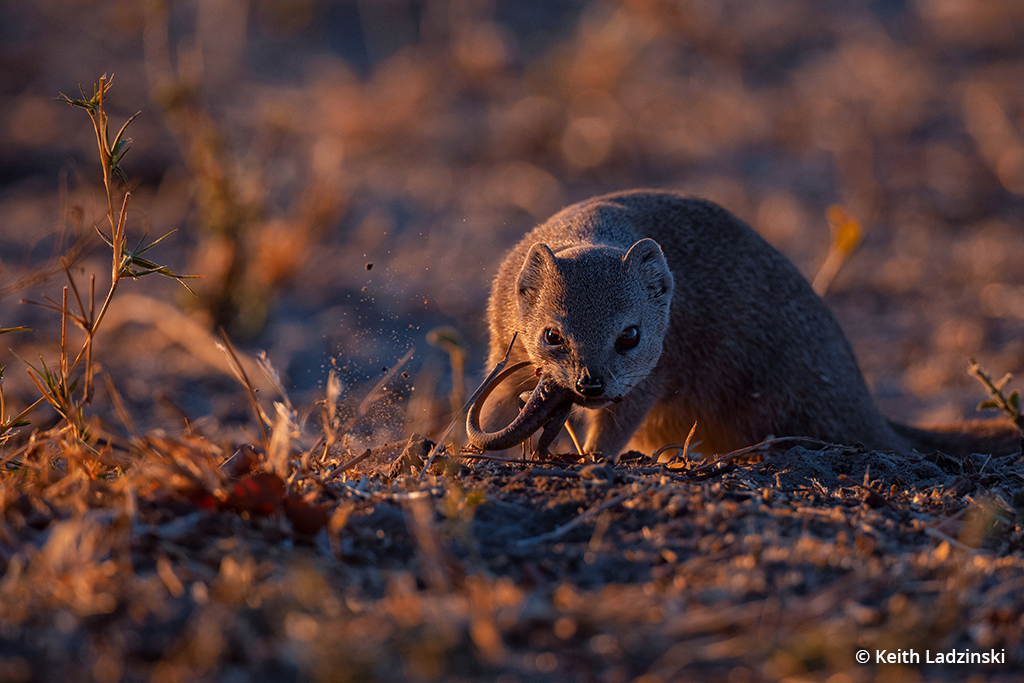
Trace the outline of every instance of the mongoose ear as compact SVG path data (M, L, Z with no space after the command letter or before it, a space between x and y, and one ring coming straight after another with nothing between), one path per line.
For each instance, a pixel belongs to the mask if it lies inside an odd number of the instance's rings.
M556 269L554 254L547 245L539 242L532 245L525 259L517 279L517 288L520 298L530 305L534 304L538 299L545 280L546 275Z
M638 241L631 247L623 259L628 270L638 273L643 283L654 300L668 302L671 298L674 282L672 274L659 244L652 239L646 238Z

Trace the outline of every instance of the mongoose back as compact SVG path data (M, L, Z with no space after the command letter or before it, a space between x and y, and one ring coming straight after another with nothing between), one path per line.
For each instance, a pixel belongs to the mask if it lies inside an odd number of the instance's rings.
M497 388L483 410L483 428L491 430L507 425L517 414L517 397L544 376L573 391L588 422L584 450L614 457L627 448L649 452L665 444L682 442L695 422L701 453L723 453L775 436L809 436L835 443L906 452L917 447L956 453L986 449L1012 451L1017 433L1007 424L989 432L987 438L928 432L891 423L876 408L847 339L830 311L795 267L746 224L716 204L666 192L632 191L601 196L567 207L530 232L509 252L493 282L489 308L491 366L503 358L514 333L518 334L509 359L531 365Z

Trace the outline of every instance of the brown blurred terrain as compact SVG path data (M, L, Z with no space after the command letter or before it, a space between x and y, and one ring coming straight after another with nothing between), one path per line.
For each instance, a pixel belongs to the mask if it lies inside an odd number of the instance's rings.
M747 220L812 277L828 250L827 205L841 203L866 227L867 239L835 280L827 299L842 321L885 412L910 421L948 421L970 416L979 393L963 369L972 354L999 373L1024 366L1024 245L1019 218L1024 181L1022 70L1024 12L1017 3L877 2L442 2L247 3L219 1L206 3L41 2L5 6L0 91L0 245L4 323L42 328L54 317L17 305L18 298L37 299L40 291L17 286L100 216L103 209L89 128L55 95L115 74L114 114L142 113L131 129L132 149L125 161L134 189L131 235L176 233L163 258L178 271L202 274L197 300L168 283L151 293L143 282L132 290L203 314L202 325L227 324L249 347L265 349L298 392L322 386L330 356L361 370L351 381L366 381L415 345L417 362L441 368L446 360L422 341L427 328L454 323L471 343L471 369L479 367L485 335L480 319L490 275L504 250L532 225L567 203L601 192L636 186L674 187L716 200ZM147 385L127 392L146 416L155 386L168 395L218 392L173 344L161 363L139 357L169 343L155 333L138 348L121 339L133 368L119 368ZM198 399L182 407L192 417L222 411ZM19 370L8 372L8 392L32 391ZM47 337L24 335L6 341L16 349ZM87 249L85 271L104 272Z
M464 339L471 385L482 374L487 286L502 255L526 230L569 202L628 187L674 188L715 200L750 223L812 279L829 253L828 206L840 204L865 228L864 241L844 265L825 296L849 336L883 413L912 423L971 419L984 391L965 371L970 356L998 375L1024 372L1024 7L1018 0L753 0L354 0L38 1L0 4L0 328L24 325L35 330L0 336L5 401L15 413L39 397L21 362L59 357L60 315L19 301L61 296L60 255L72 254L79 284L95 273L99 292L110 282L109 251L93 231L108 211L88 118L55 98L114 74L108 109L115 128L140 109L128 132L129 242L176 231L152 251L157 262L203 278L180 284L152 277L122 284L96 341L95 362L123 399L135 431L188 442L149 446L163 458L192 458L211 491L231 489L214 464L255 433L246 398L213 342L219 326L250 356L264 349L311 432L331 369L341 374L346 417L411 348L413 355L362 419L353 419L341 461L370 447L381 457L416 431L437 437L445 427L452 381L448 354L426 342L429 329L451 325ZM701 522L674 529L644 472L611 480L607 501L634 485L643 512L616 509L609 552L637 565L594 574L585 553L601 553L600 519L533 566L517 551L457 550L465 577L443 591L421 572L432 566L405 486L367 472L361 492L321 486L316 501L334 512L356 500L348 540L295 540L287 523L273 516L241 522L234 507L208 512L147 502L120 550L82 509L108 510L121 493L94 472L79 499L65 486L37 506L28 489L3 489L22 520L0 529L0 593L25 605L3 615L24 630L0 631L0 680L52 680L75 668L29 638L67 645L86 666L73 680L225 678L228 674L332 679L322 667L345 643L364 643L369 659L346 658L338 679L520 676L516 680L570 680L576 655L590 662L577 679L724 680L960 680L958 670L855 668L847 652L829 654L803 638L841 611L844 645L879 623L904 634L955 610L957 590L989 607L945 632L956 645L1007 642L1022 666L1021 639L993 635L1021 627L1021 536L1011 493L1024 482L1009 461L995 480L989 465L926 461L947 479L892 474L869 486L863 469L846 473L893 500L852 523L839 513L820 522L764 522L794 554L748 586L714 574L730 562L753 573L763 560L746 542L764 529L715 527L748 503L743 481L705 485L688 503ZM600 500L605 489L560 490L583 475L533 480L547 499L474 469L495 518L549 509L520 540L565 522ZM691 580L662 576L681 615L692 590L719 621L677 620L646 643L631 643L621 623L644 622L654 567L668 564ZM739 663L728 634L761 632L744 604L779 611L787 644ZM677 565L686 553L643 546L675 532L707 536L685 551L712 555L742 540L721 564ZM434 479L434 498L455 495L441 535L493 533L470 528L473 508ZM971 534L927 535L907 520L915 514L956 516ZM90 411L127 438L107 382L100 380ZM574 601L573 582L618 595L607 615ZM137 652L117 639L136 615L154 644ZM801 509L816 503L811 473L782 497ZM8 450L60 421L44 406ZM25 594L25 576L72 585L68 594ZM128 597L104 586L126 566L136 567ZM63 573L77 558L96 571L79 587ZM848 482L820 495L845 500L865 492ZM803 599L795 614L771 602L775 594ZM858 577L862 591L844 604L842 582ZM202 650L207 631L238 642ZM295 544L316 559L297 565L287 556ZM282 670L226 665L231 656ZM829 566L828 547L855 557ZM968 671L998 681L1007 668ZM893 589L904 569L917 588ZM1005 491L986 497L961 482ZM398 652L402 664L366 664ZM263 397L273 398L274 386L257 377ZM58 664L24 673L36 658ZM695 642L696 659L672 649ZM558 643L583 649L558 658ZM996 536L977 531L997 517ZM975 568L947 575L948 562Z

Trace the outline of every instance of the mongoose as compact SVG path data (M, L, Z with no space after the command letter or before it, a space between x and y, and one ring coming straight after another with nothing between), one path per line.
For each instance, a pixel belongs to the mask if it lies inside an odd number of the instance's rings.
M649 453L665 444L683 442L695 421L701 453L723 453L775 436L809 436L835 443L892 451L1013 452L1020 436L1010 424L986 422L982 435L924 431L890 422L876 408L845 335L830 311L795 267L745 223L714 203L667 192L630 191L596 197L566 208L527 234L508 254L494 279L489 304L490 366L501 360L516 333L509 361L528 363L499 387L483 408L483 428L491 433L518 418L517 398L542 380L572 399L588 422L584 450L613 457L629 448ZM533 423L515 441L522 441L539 426Z

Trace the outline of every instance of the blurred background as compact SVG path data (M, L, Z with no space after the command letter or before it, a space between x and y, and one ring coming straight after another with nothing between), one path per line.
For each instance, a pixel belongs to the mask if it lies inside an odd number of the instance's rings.
M426 341L431 328L450 325L461 335L471 384L483 374L488 286L502 255L524 232L563 206L601 192L637 187L672 188L715 200L748 222L812 279L829 253L828 206L839 203L865 228L864 241L843 266L825 297L845 328L884 413L913 423L971 418L984 390L964 372L972 355L997 376L1024 370L1024 5L1016 0L270 0L35 0L0 3L0 328L23 324L36 330L0 338L6 398L16 409L38 396L19 359L55 361L59 351L59 314L18 301L58 297L65 278L56 259L70 252L79 283L95 272L99 292L109 283L109 252L92 229L107 211L94 135L86 114L56 100L113 73L107 105L115 129L138 110L124 167L130 180L129 241L176 232L148 255L178 272L202 275L191 294L174 281L155 277L123 284L97 341L96 357L140 427L217 429L248 420L246 402L211 342L221 325L243 350L265 350L297 405L321 399L328 371L337 370L354 402L412 348L414 353L363 430L368 440L394 439L443 424L452 382L448 353ZM110 404L101 381L96 410Z

